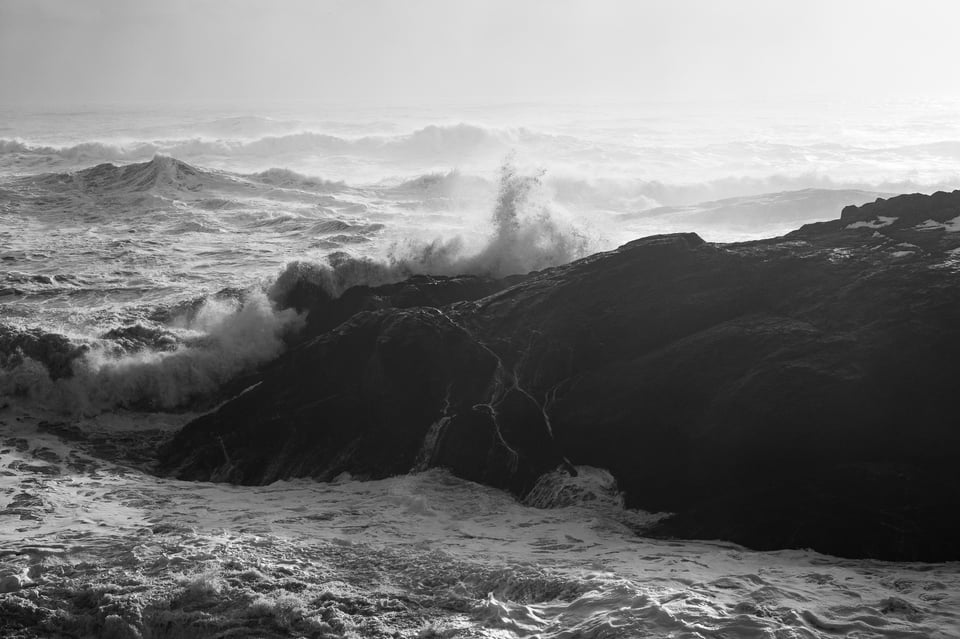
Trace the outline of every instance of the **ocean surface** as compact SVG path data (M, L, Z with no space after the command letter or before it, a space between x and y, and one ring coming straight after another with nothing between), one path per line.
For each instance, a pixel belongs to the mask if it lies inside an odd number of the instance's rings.
M624 510L611 478L601 469L584 469L585 487L545 486L539 502L519 504L507 495L435 472L371 483L344 478L334 486L295 481L258 488L187 485L86 456L90 438L78 436L74 447L49 431L93 433L105 440L170 432L213 404L225 383L279 355L304 318L276 304L297 277L317 278L335 295L353 284L394 282L415 273L508 275L555 266L654 232L695 231L710 242L774 237L809 222L838 217L842 207L897 193L951 190L960 186L960 102L915 100L892 103L701 104L501 105L386 108L308 104L37 108L0 107L0 460L7 472L0 477L0 579L17 577L18 596L77 587L81 581L118 583L110 565L136 576L115 597L141 591L160 599L183 582L216 598L237 591L241 564L270 584L294 576L305 586L260 605L278 620L281 608L293 632L313 633L311 596L387 598L410 613L373 612L379 626L348 611L329 631L363 636L602 637L960 637L960 567L838 560L807 551L756 553L729 544L650 541L636 535L654 515Z

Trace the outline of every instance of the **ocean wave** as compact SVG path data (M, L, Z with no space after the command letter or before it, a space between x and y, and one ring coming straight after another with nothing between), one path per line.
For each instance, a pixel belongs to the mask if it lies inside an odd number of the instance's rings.
M170 152L176 155L234 155L268 157L282 157L287 155L325 153L362 155L372 157L397 159L412 158L451 159L484 150L501 153L508 149L511 142L499 131L462 123L448 126L431 125L408 134L397 136L368 136L349 138L313 131L304 131L275 136L266 136L250 141L221 140L211 141L196 140L176 142L169 147Z
M27 397L68 414L92 415L117 407L147 410L173 410L209 401L229 381L277 357L286 347L285 338L299 330L305 318L292 309L277 310L262 291L250 291L242 300L219 297L208 298L197 308L173 318L165 328L118 329L104 334L101 340L86 340L79 343L64 336L43 334L37 331L20 331L14 334L5 348L8 353L0 363L0 395L18 395Z
M231 120L211 128L213 136L138 140L127 143L93 140L70 146L37 145L23 139L0 139L0 162L16 172L41 167L75 167L103 163L146 162L159 153L196 165L220 167L247 172L246 178L259 184L322 193L346 189L348 184L372 186L389 198L422 198L479 197L496 186L484 177L455 171L447 173L429 172L402 182L389 184L383 177L446 165L472 171L513 151L550 171L547 183L560 203L621 212L661 206L676 206L740 196L808 188L857 189L892 192L929 192L954 189L960 177L955 165L960 156L960 141L943 140L911 145L871 147L839 143L804 144L781 142L734 141L672 146L646 143L641 139L599 141L589 137L564 136L531 129L483 126L467 123L433 124L400 134L371 134L353 137L321 131L296 129L289 122L274 127L256 119L249 121L240 118L235 126L244 136L231 134ZM318 163L346 181L332 181L308 175Z
M481 196L494 191L496 184L481 176L465 174L459 170L455 169L447 172L433 172L420 175L403 181L398 184L383 186L381 192L386 196L411 198L422 200L426 198L444 198L473 197Z
M324 192L333 192L342 190L347 187L343 181L331 181L316 177L307 176L285 168L271 168L264 171L251 174L248 177L264 184L285 188L292 188Z
M236 188L236 178L223 172L199 168L173 157L157 154L148 161L125 164L101 163L89 168L65 173L44 173L15 179L12 184L18 187L39 187L56 194L62 194L74 191L87 195L104 196L124 193L141 194L158 191L190 192L201 196L200 203L212 201L208 198L203 198L201 192L205 190L230 190ZM211 202L214 208L219 208L222 202L215 199ZM40 197L45 202L50 202L46 193Z
M590 236L576 225L558 216L542 198L542 172L524 175L509 160L501 167L499 191L491 219L493 230L478 247L471 247L465 238L459 235L430 241L412 239L394 244L384 259L339 252L328 255L323 263L297 261L290 263L272 287L271 297L281 300L298 282L305 281L326 291L328 295L336 297L354 285L377 285L396 282L417 274L442 275L482 275L496 277L525 273L563 264L584 256L593 248Z
M392 136L374 135L350 138L310 130L263 136L253 139L222 137L216 138L202 137L137 141L122 145L98 141L91 141L69 146L39 145L16 139L0 139L0 154L48 155L76 161L134 161L146 159L159 153L178 157L199 158L210 156L239 156L280 157L291 154L316 153L348 153L394 157L428 157L451 158L485 149L501 153L520 139L515 133L461 123L453 125L430 125L406 134ZM521 137L529 139L537 136L528 132Z
M160 146L147 142L139 142L129 145L120 145L94 141L83 142L75 145L63 146L33 145L16 139L0 139L0 154L12 154L42 156L53 156L76 162L91 162L134 161L148 159L160 152Z

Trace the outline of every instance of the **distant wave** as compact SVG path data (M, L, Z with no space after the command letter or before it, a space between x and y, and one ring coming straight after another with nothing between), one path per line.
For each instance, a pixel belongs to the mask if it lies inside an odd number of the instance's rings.
M174 158L157 154L147 162L118 165L110 163L102 163L89 168L69 173L54 173L20 178L18 182L42 186L55 191L74 189L87 193L99 195L124 192L144 192L163 187L184 191L199 191L206 182L224 179L215 172L200 169Z
M367 136L355 138L346 138L319 132L306 131L264 136L252 140L231 138L198 138L143 141L122 145L93 141L62 147L32 144L16 139L0 139L0 154L53 155L72 160L99 159L107 161L144 159L159 153L180 157L247 155L269 157L294 153L330 152L334 153L439 155L446 156L475 151L479 148L487 147L500 152L516 139L509 133L461 123L456 125L444 126L431 125L405 135L395 136Z
M301 168L318 160L357 170L357 178L347 177L347 183L389 187L391 196L449 197L463 190L494 189L462 173L430 173L401 184L376 181L408 170L446 165L475 170L514 151L531 162L551 169L545 185L554 191L558 203L623 212L661 206L685 205L737 196L811 188L846 189L893 192L928 192L954 189L960 182L960 141L950 140L876 148L834 143L804 144L738 141L691 146L660 146L638 142L603 142L523 128L497 128L465 123L426 126L401 135L370 135L347 137L320 131L291 129L295 123L243 118L210 123L213 137L144 140L123 144L95 140L62 147L35 144L19 139L0 139L0 163L16 172L82 167L105 162L124 163L148 161L158 153L200 166L257 169L266 166L282 167L247 175L268 185L327 192L341 185L287 170ZM242 131L245 137L237 137L232 130Z
M10 185L26 197L37 196L37 186L48 192L40 195L41 201L50 202L49 194L66 195L74 193L99 196L158 193L178 198L186 194L197 208L213 211L243 207L245 199L255 195L285 201L298 198L297 194L284 194L275 189L316 193L310 201L317 201L327 194L349 189L345 183L301 174L288 169L274 168L251 174L243 174L198 167L173 157L158 154L148 161L116 164L107 161L88 168L73 171L35 174L10 179ZM13 197L16 191L11 191L9 197Z
M293 188L326 192L342 190L347 187L343 181L331 181L316 177L307 176L285 168L272 168L261 172L250 174L249 177L264 184L286 188Z
M93 141L62 147L29 144L19 140L0 139L0 154L5 155L53 156L78 163L112 161L134 161L148 159L158 153L160 149L157 145L143 142L127 146L123 146Z

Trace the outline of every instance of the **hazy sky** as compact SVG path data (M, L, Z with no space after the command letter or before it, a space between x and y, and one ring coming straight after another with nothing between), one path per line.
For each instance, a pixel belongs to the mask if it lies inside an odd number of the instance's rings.
M954 69L960 57L960 2L904 0L578 0L0 0L0 102L73 103L77 102L301 99L377 103L421 103L436 100L464 102L586 99L681 100L706 97L780 100L789 97L960 96L960 74Z

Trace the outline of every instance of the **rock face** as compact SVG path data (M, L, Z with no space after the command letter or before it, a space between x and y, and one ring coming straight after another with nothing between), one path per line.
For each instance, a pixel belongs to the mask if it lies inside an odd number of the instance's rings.
M263 371L258 385L186 427L161 452L161 467L183 478L258 483L294 476L332 478L343 471L374 477L445 465L458 475L525 494L543 472L572 464L606 468L615 476L631 507L676 513L652 531L654 535L726 539L759 549L806 547L841 556L934 561L960 558L960 436L956 389L960 336L960 191L929 196L903 196L843 210L841 219L807 226L779 239L725 245L709 244L692 234L649 237L568 265L531 275L498 292L473 300L359 312L329 331L325 322L314 323L317 334ZM310 316L324 317L333 300L316 300Z

